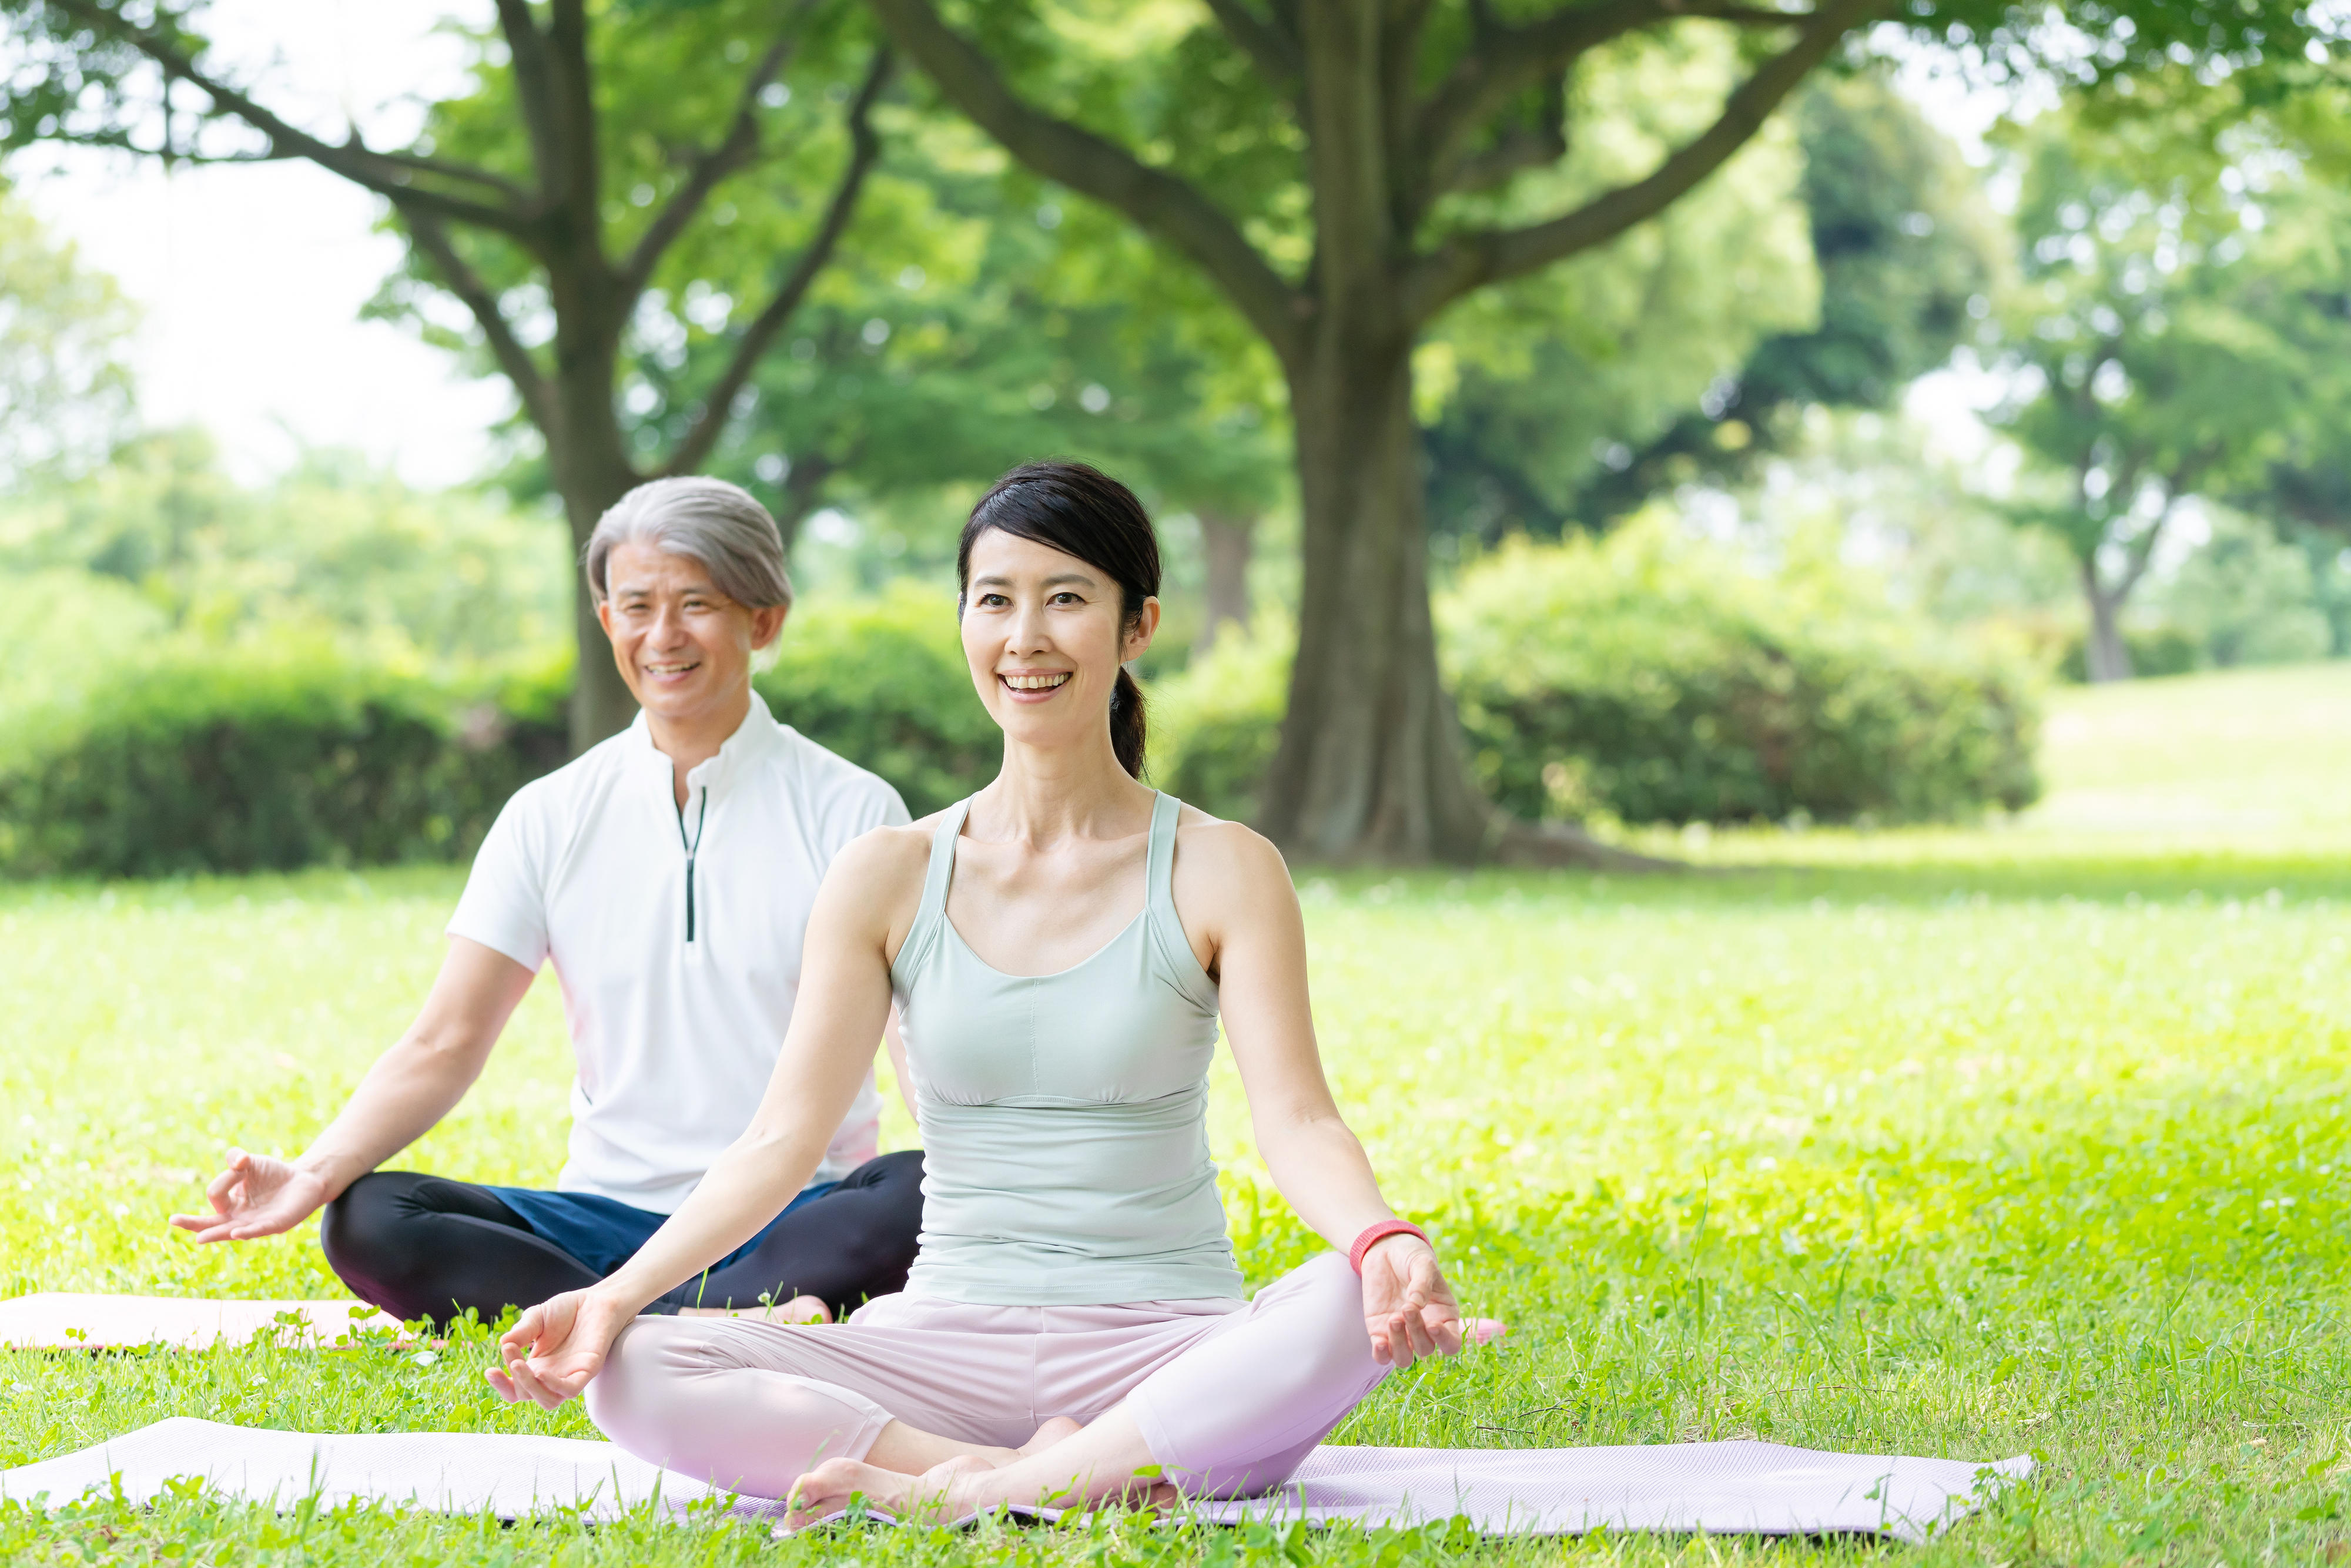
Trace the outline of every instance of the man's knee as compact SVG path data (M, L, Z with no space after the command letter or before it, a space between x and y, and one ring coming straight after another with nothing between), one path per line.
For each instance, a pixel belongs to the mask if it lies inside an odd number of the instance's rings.
M360 1177L327 1206L321 1216L320 1243L330 1267L347 1282L356 1286L361 1278L371 1283L407 1275L416 1268L416 1246L408 1198L418 1177L410 1172L376 1172Z

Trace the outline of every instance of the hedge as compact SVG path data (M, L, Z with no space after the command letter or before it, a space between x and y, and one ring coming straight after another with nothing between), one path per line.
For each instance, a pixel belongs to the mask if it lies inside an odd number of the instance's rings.
M1479 777L1499 803L1527 817L1579 817L1603 811L1627 821L1920 821L1965 817L1992 806L2020 810L2040 793L2034 761L2039 717L2031 672L1989 653L1916 630L1849 580L1818 571L1762 576L1726 550L1680 538L1663 521L1638 521L1599 541L1506 546L1468 570L1439 606L1447 664Z
M282 870L315 863L365 864L469 854L511 789L562 754L559 729L550 736L545 716L493 706L467 715L443 691L424 682L357 665L317 647L283 646L235 649L177 647L103 677L72 707L15 716L0 746L0 869L13 875L146 876ZM544 695L516 695L508 706L545 707Z
M1505 808L1528 818L1614 817L1625 821L1911 821L1970 816L1991 805L2018 810L2036 797L2037 708L2026 666L1909 631L1857 585L1798 574L1761 578L1726 552L1677 539L1662 525L1644 521L1599 542L1507 546L1468 570L1437 604L1447 669L1479 780ZM1155 770L1164 787L1222 816L1249 817L1282 717L1290 658L1286 628L1232 643L1154 690Z
M951 593L902 580L870 600L831 600L791 612L772 667L755 676L755 685L779 720L894 784L915 818L928 814L972 792L996 776L1002 757L1002 736L977 697L962 652Z

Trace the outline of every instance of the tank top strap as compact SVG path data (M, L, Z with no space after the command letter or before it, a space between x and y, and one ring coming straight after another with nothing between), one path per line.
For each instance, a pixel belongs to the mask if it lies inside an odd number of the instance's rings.
M1174 918L1175 909L1172 889L1172 873L1180 801L1163 791L1157 793L1148 835L1146 899L1153 913Z
M970 800L968 797L946 810L934 834L922 898L915 923L918 929L944 916L945 904L951 880L957 841L969 811Z
M893 983L902 993L909 988L913 976L927 959L946 923L945 906L953 868L956 842L968 812L969 799L946 809L934 834L922 895L915 918L893 965Z

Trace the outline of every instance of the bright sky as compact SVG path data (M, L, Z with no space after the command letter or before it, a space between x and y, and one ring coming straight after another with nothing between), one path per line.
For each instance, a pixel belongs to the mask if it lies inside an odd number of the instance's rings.
M145 419L153 425L196 422L212 428L238 475L256 479L283 468L303 444L357 448L394 465L411 483L433 487L475 477L489 455L488 429L512 404L503 382L458 374L450 357L398 326L360 321L360 310L400 257L398 241L376 230L378 200L307 162L183 170L167 176L155 163L83 150L44 150L20 156L10 168L38 211L145 308L134 354ZM458 45L435 28L444 16L488 15L476 0L215 0L209 25L259 98L307 128L340 134L350 115L380 144L398 145L413 121L413 102L458 80ZM1903 72L1905 87L1945 131L1975 146L2001 104L1917 68ZM1969 413L1997 393L1980 379L1942 374L1919 388L1912 407L1965 446L1981 432Z
M302 444L355 447L393 464L411 483L436 486L475 476L488 455L487 428L511 406L502 382L455 373L452 358L398 326L360 321L360 309L401 256L398 241L375 230L381 204L352 185L304 162L163 172L152 162L78 149L38 151L12 162L10 171L40 214L145 308L134 354L144 417L151 425L198 422L212 428L238 474L253 479L284 468ZM442 16L473 10L437 0L218 0L210 22L264 100L309 129L340 131L347 107L364 127L413 124L400 99L456 78L456 45L434 31Z

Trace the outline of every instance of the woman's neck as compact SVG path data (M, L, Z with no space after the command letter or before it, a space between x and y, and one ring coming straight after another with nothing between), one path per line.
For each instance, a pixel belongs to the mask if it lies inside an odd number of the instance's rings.
M1044 843L1072 837L1125 837L1135 831L1132 821L1139 809L1146 811L1155 792L1124 771L1105 732L1097 744L1077 748L1025 747L1008 737L1003 765L997 779L981 791L973 803L987 838Z

